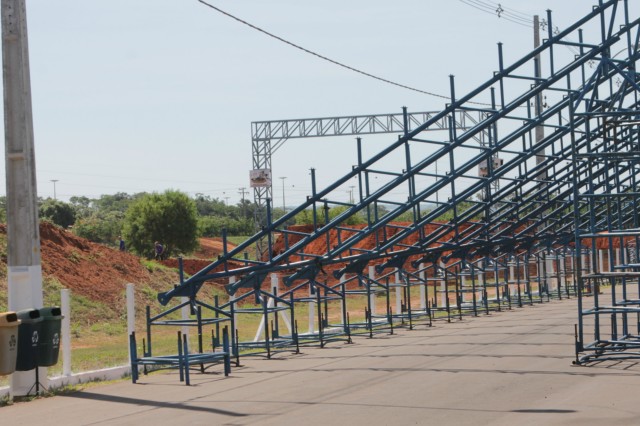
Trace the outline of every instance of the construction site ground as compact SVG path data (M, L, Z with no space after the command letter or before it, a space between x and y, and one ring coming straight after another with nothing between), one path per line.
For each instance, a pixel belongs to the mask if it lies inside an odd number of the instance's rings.
M605 424L636 425L640 414L636 393L640 390L640 366L634 361L600 363L588 367L572 365L574 325L577 316L576 299L569 299L458 320L451 323L436 322L432 328L422 323L413 330L395 329L395 335L378 334L372 339L357 336L353 344L333 343L323 348L305 347L302 354L278 354L275 359L243 358L241 368L233 368L231 376L225 378L222 374L191 374L192 386L180 384L177 372L160 372L142 377L138 385L127 381L91 387L83 391L16 404L0 409L1 424L37 424L45 419L64 425L214 424L225 425L336 425L340 424L361 425L423 424L446 425L600 425Z

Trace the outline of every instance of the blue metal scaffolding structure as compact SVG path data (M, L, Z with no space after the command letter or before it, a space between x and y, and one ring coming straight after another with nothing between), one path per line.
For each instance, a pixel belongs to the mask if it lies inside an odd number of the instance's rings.
M464 96L458 96L454 76L449 77L450 99L445 108L418 126L409 126L409 112L403 111L404 132L382 151L365 160L359 138L353 169L324 189L317 188L314 169L311 173L312 191L305 202L275 221L271 216L271 201L266 199L266 222L260 231L231 251L223 235L224 253L211 264L157 297L162 306L177 298L186 298L195 309L203 284L214 279L228 279L227 292L261 306L266 328L278 310L289 309L292 322L288 335L273 326L260 343L268 351L276 336L285 347L333 338L350 339L354 333L392 332L399 325L413 327L416 321L447 320L545 302L553 298L578 297L580 308L576 330L576 357L581 364L608 353L624 356L640 346L640 331L630 326L640 327L639 264L624 255L615 256L614 246L627 247L640 236L636 172L639 166L638 76L635 71L640 39L640 19L630 19L628 0L600 0L588 14L563 31L554 32L550 10L546 17L548 35L541 45L510 65L506 65L503 44L498 44L498 68L490 79ZM318 330L303 336L293 324L294 307L306 305L317 311ZM364 320L350 321L349 300L354 295L366 298ZM286 228L285 224L303 211L309 211L314 225L303 231ZM279 295L263 290L265 278L275 274L281 277L286 289ZM262 259L251 260L243 253L258 241L266 241L268 249ZM478 114L477 122L462 128L456 123L462 113ZM355 184L356 194L350 202L341 201L345 186ZM339 322L330 320L328 310L332 301L340 307ZM353 214L364 218L364 226L348 225ZM587 327L594 326L594 343L587 343ZM610 336L604 338L601 329L606 315ZM339 206L344 211L332 218L328 210ZM240 345L236 336L232 345L238 352ZM607 303L601 294L605 281ZM397 222L400 216L411 221ZM606 269L602 256L607 253Z

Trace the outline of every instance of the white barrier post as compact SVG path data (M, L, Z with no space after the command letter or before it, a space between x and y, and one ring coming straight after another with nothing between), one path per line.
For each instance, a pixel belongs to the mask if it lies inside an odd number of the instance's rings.
M369 296L370 298L371 314L374 315L376 311L376 294L377 286L376 284L372 284L370 283L369 285L372 290ZM370 280L375 280L375 267L373 266L369 266L368 273Z
M69 376L72 374L71 365L71 343L70 320L70 291L67 289L61 289L61 313L63 316L61 323L61 339L63 355L63 376Z
M130 283L127 283L126 288L126 295L127 317L127 340L131 334L135 332L135 299L134 284ZM129 359L131 359L131 349L129 345L126 346L129 348Z
M400 281L400 277L398 268L397 267L394 276L395 285L396 305L396 314L400 315L401 313L402 315L402 287Z
M189 320L189 304L182 306L181 311L181 317L183 321L185 321ZM189 330L189 326L182 326L181 328L182 334L183 336L187 336L188 339ZM186 303L189 299L186 297L181 297L181 303Z
M309 288L309 295L310 301L308 305L309 312L308 313L308 319L309 323L308 332L312 335L315 331L315 318L316 302L312 299L316 296L312 293L312 286L310 283ZM320 291L317 288L316 291Z
M441 284L440 288L441 294L441 307L446 307L448 302L447 297L447 286L448 284L446 279L447 275L445 270L445 266L444 262L440 261L439 264L440 268L440 272L444 275L441 279Z
M604 270L604 251L603 249L599 249L598 251L599 263L599 272L603 272Z
M427 307L426 292L426 286L429 284L425 281L426 279L426 273L424 269L424 264L420 262L419 267L420 271L419 275L421 282L419 286L420 294L420 304L421 310L422 310L426 311Z
M238 306L234 306L233 323L234 321L234 330L231 330L231 334L232 332L235 337L235 335L238 325L237 320L237 314L235 313L235 309ZM235 276L231 276L230 278L229 276L229 284L232 284L236 282L236 278ZM234 293L233 295L229 295L229 299L230 303L234 300L236 299L236 297Z

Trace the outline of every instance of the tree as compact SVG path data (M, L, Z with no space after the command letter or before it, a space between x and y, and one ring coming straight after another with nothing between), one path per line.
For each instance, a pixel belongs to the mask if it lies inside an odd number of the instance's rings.
M91 206L92 200L85 196L71 196L69 200L75 211L76 219L89 217L93 212Z
M101 195L99 199L93 200L92 205L98 210L103 212L118 211L125 213L131 204L148 194L144 193L139 193L132 195L126 193L120 192L112 195Z
M161 194L156 193L146 194L131 204L125 215L123 235L130 249L138 254L150 256L153 252L154 242L158 241L164 245L167 257L173 252L190 253L198 246L198 225L196 203L184 193L173 190L168 190Z
M73 228L74 233L79 236L94 242L112 245L116 243L117 237L121 236L124 218L124 213L117 211L105 212L97 211L89 216L78 219Z
M58 200L51 199L47 199L40 205L39 212L40 218L49 220L55 224L64 228L67 228L75 223L75 210L72 205Z

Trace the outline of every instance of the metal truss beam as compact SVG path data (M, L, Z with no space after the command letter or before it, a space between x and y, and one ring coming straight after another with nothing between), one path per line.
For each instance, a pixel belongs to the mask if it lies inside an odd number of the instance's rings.
M450 81L451 100L446 109L427 118L425 122L410 130L407 125L402 135L373 157L364 161L359 141L357 165L344 176L322 190L317 190L312 171L312 191L306 202L274 221L268 220L263 229L238 247L168 292L158 295L164 305L177 295L195 298L203 283L214 278L237 276L241 279L227 287L231 294L243 287L259 289L268 273L279 271L293 271L285 281L292 285L299 280L313 282L327 265L340 264L364 266L376 259L380 272L389 267L405 270L420 259L435 264L443 259L460 261L461 269L466 263L489 257L506 264L508 255L527 256L559 246L566 248L576 236L574 223L581 223L589 214L589 223L601 223L603 214L612 211L601 206L588 212L577 199L579 188L592 186L594 192L612 185L611 176L597 170L592 173L575 155L576 151L608 152L608 145L594 142L606 129L604 122L581 113L588 111L597 115L608 105L619 104L626 95L604 91L603 86L613 87L613 77L635 67L634 48L627 59L616 60L615 66L591 68L591 63L604 61L622 45L637 43L640 20L629 21L628 14L619 11L618 0L602 1L587 15L565 30L553 34L549 11L549 36L540 46L510 66L504 66L503 46L499 45L498 70L491 79L461 98L457 96L453 76ZM285 227L285 222L307 209L313 218L313 230L296 234ZM270 244L264 260L248 261L241 254L250 246L263 238ZM478 103L483 106L479 121L463 128L458 125L462 112L478 111ZM339 200L339 195L354 178L357 182L357 194L349 204ZM617 168L623 182L631 183L634 168ZM625 88L620 90L627 95L634 90L635 75L627 74ZM556 46L570 43L579 50L574 57ZM359 227L347 225L354 214L365 218L365 224ZM271 243L284 235L284 248L276 254ZM533 107L542 94L547 97L547 109ZM339 206L347 209L331 219L327 210ZM537 141L535 135L541 125L547 130L544 139ZM624 138L629 145L638 132L626 131ZM630 210L630 204L619 203L618 208L623 215ZM408 215L412 218L408 223L398 224L393 221ZM485 167L487 173L478 177L474 170ZM365 239L374 239L373 246L362 247ZM438 171L432 171L436 162L447 165ZM539 74L539 60L549 65ZM278 131L284 135L291 130L283 125ZM571 202L578 207L572 221ZM582 27L601 29L585 34ZM447 201L440 201L438 194L445 192ZM395 166L388 166L388 158L395 158ZM334 124L333 129L346 129L350 127ZM301 124L294 132L305 135ZM410 123L406 111L401 122ZM295 235L296 241L289 244L286 239ZM270 215L270 205L266 203L267 219ZM503 160L502 164L494 164L495 157ZM321 122L314 127L322 133ZM539 161L541 151L546 160Z

